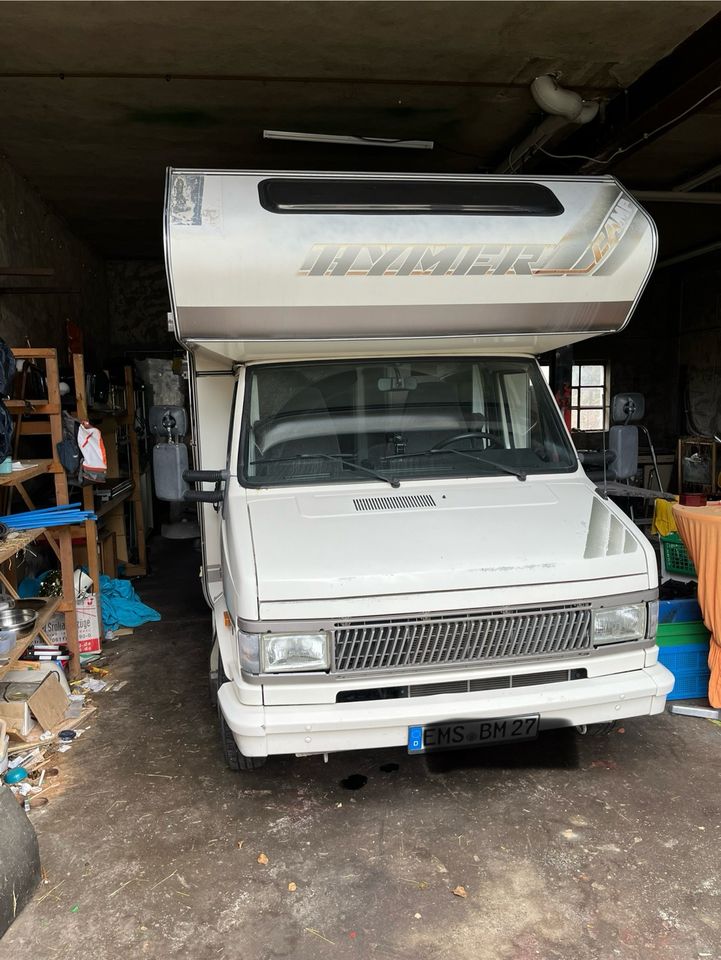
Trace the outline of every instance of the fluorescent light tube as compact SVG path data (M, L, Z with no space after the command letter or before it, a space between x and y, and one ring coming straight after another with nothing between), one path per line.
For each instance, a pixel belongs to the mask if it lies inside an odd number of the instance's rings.
M431 150L434 148L434 141L385 138L357 137L358 136L324 134L274 130L263 130L263 138L267 139L351 145L392 147Z

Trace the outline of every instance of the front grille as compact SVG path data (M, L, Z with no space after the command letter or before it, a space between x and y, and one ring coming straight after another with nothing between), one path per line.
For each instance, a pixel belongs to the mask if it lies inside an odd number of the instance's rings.
M414 685L410 687L409 693L410 697L417 697L441 695L459 693L467 693L469 689L467 680L456 681L440 682L431 684Z
M339 691L336 696L336 703L356 702L432 696L506 689L528 686L559 683L587 679L587 669L577 669L471 679L471 680L450 681L407 686L372 688Z
M442 617L419 620L398 619L382 622L371 621L334 625L334 669L338 672L345 672L473 663L574 653L590 648L591 611L588 607L571 606L567 607Z

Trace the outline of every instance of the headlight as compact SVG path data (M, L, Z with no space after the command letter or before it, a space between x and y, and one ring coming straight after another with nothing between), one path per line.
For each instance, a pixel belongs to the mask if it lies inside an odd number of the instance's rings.
M641 639L646 636L646 603L624 605L616 608L602 609L594 611L593 632L593 642L597 645L618 643Z
M266 634L261 637L261 656L263 672L269 673L299 671L321 671L328 670L330 665L328 633L323 632L311 634Z

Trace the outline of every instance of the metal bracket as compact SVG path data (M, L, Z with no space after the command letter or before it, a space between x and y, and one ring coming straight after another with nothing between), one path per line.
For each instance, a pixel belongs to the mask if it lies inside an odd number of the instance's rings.
M673 705L670 708L670 713L678 715L717 720L721 720L721 709Z

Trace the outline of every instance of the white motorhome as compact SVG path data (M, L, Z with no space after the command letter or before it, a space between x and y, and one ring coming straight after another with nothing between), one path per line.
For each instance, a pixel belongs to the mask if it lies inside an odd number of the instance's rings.
M674 679L656 660L657 570L653 549L633 523L586 478L563 419L535 358L543 352L625 327L655 262L656 232L648 216L615 179L199 171L172 169L168 176L165 221L167 268L176 334L189 353L195 467L185 478L200 484L185 497L200 500L204 590L212 612L211 680L215 688L226 760L233 769L253 769L270 756L404 746L411 752L535 737L539 730L570 725L582 729L661 712Z

